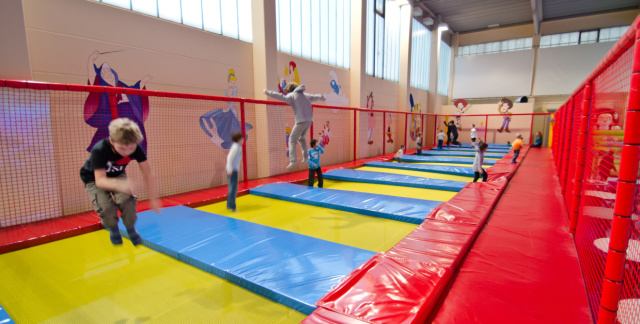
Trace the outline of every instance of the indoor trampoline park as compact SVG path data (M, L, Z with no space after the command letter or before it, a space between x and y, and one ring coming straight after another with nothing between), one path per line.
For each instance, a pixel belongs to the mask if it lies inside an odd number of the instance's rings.
M156 0L4 0L0 4L0 248L0 323L303 323L307 324L422 323L640 323L640 42L639 0L483 0Z

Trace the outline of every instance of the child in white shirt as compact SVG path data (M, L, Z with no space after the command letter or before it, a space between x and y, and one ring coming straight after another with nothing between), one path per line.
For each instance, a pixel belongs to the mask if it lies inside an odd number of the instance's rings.
M470 133L471 137L472 144L471 147L474 148L475 148L475 144L477 137L477 131L474 124L471 125L471 131L470 129L471 135Z
M401 145L401 147L398 151L394 156L394 158L396 158L398 162L399 163L403 162L401 160L403 155L403 151L405 146L403 145Z

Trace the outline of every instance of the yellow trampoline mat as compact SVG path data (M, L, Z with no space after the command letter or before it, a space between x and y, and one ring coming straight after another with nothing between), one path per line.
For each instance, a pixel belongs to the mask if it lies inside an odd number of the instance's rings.
M304 319L305 315L205 272L145 247L134 248L127 239L121 247L112 247L106 230L91 233L6 254L0 255L0 303L17 323L243 323L298 323Z
M325 179L324 182L324 188L342 190L371 193L393 196L440 201L447 201L457 194L457 192L409 187L389 185L365 183L329 180ZM315 184L317 186L317 179Z
M296 233L363 249L371 251L380 252L388 250L418 226L408 223L325 208L295 203L252 195L246 195L237 198L237 213L229 212L226 208L226 201L221 202L197 208L199 210L235 218Z
M358 170L380 172L396 174L414 176L428 178L444 180L459 181L466 182L470 182L474 179L472 177L460 176L428 172L416 171L396 169L387 168L371 167L366 166L356 169Z

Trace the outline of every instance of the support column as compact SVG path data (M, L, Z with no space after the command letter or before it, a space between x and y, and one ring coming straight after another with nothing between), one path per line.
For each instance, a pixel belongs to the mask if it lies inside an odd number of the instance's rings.
M274 84L277 79L277 50L276 9L275 0L252 0L253 40L253 66L254 88L254 98L259 99L267 99L267 96L263 93L263 89L269 89L269 84ZM255 113L256 117L255 126L257 146L257 156L269 156L269 135L268 110L265 105L255 105ZM257 171L258 177L265 177L269 176L269 159L262 159L259 164L257 161L248 161L248 163L253 165L257 164ZM246 108L250 110L250 104Z
M428 113L436 113L436 107L438 99L438 76L439 70L438 68L440 60L439 54L440 52L440 45L441 35L438 30L438 25L441 21L438 15L436 18L432 27L431 36L430 56L429 75L428 103L426 111Z
M598 320L598 324L616 324L618 305L621 295L625 270L626 254L633 224L632 217L634 206L640 151L640 101L640 31L636 31L632 73L630 85L628 104L625 118L624 137L619 169L609 248L606 260Z
M398 95L398 111L411 111L409 100L410 90L411 49L412 23L412 5L404 5L400 7L400 51ZM407 138L407 131L405 128L405 133L403 137L405 139L404 143L405 147L408 147ZM405 124L408 117L410 116L405 116Z
M362 89L362 82L365 78L366 68L366 0L351 0L351 33L350 76L350 106L357 107L361 107L365 106L366 89ZM353 125L356 129L349 132L350 136L350 143L357 143L357 128L360 122L357 117L354 120L354 114L349 112L350 120L349 125ZM350 155L357 159L356 150L357 145L349 145L350 151Z
M0 34L0 57L3 57L0 61L0 74L3 79L28 80L32 80L32 74L29 56L29 50L27 42L26 28L23 10L23 4L21 0L4 0L0 2L0 30L3 30Z

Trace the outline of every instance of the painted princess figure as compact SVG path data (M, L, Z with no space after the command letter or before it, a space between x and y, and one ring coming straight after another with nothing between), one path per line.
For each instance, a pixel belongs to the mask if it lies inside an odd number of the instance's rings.
M99 141L109 136L108 126L112 119L112 114L110 101L108 93L99 93L91 92L85 101L84 110L84 119L87 124L98 129L86 151L90 152L95 144ZM135 122L139 127L144 138L140 145L145 152L147 152L147 139L144 124L149 114L149 98L145 96L126 94L116 94L117 117L122 118L128 118ZM88 62L88 84L97 86L116 87L135 89L146 89L145 83L153 78L149 75L144 76L140 81L130 86L120 80L117 73L106 63L102 63L99 67L95 65L95 61L101 53L96 50L91 55Z
M229 101L224 109L216 109L203 114L200 118L200 125L203 130L210 138L215 145L224 149L229 149L233 142L230 137L233 133L242 131L240 116L235 106L234 102ZM237 94L237 87L235 86L237 79L234 70L230 69L227 77L228 87L225 91L225 97L235 97ZM245 131L247 132L253 128L251 124L245 123Z

